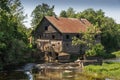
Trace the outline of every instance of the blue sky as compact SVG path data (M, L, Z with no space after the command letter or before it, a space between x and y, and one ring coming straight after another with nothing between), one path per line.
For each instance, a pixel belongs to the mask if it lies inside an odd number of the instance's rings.
M55 5L55 7L54 12L58 15L60 14L61 10L66 10L70 7L71 7L77 12L81 12L86 9L90 8L94 8L92 9L97 10L102 9L105 13L106 16L111 17L118 23L120 24L120 0L21 0L23 7L24 5L24 10L25 14L28 14L28 18L25 20L28 21L24 24L28 27L30 27L31 20L32 18L30 17L31 13L35 8L38 4L46 3L51 6L54 5Z

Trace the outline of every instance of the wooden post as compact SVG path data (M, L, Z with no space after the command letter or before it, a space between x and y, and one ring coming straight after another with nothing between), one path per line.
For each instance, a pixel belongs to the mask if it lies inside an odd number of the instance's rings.
M48 61L49 60L47 54L47 52L45 52L45 56L43 57L45 57L45 61Z
M82 61L78 58L75 62L78 64L81 69L83 69L84 65L83 67L83 61Z

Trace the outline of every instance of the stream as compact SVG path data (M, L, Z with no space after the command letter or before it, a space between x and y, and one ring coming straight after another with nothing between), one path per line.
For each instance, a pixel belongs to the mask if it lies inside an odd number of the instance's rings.
M103 60L103 62L120 62L120 57L116 58L115 58Z
M30 63L26 64L23 68L26 75L28 76L28 80L33 80L32 70L36 64L34 63Z
M67 70L60 69L56 69L59 67L54 67L54 66L53 64L52 68L48 69L44 70L45 69L41 70L36 71L38 72L33 72L33 68L34 69L36 65L49 65L51 64L45 64L47 63L42 64L28 63L20 69L14 70L16 71L6 72L0 72L0 80L80 80L78 79L83 80L90 80L88 79L94 80L98 80L96 79L91 79L91 77L89 76L83 75L81 71L76 70L72 69L69 70L65 69ZM111 59L103 60L103 62L120 62L120 58L113 58L115 59ZM112 80L107 78L105 79L98 79L101 80ZM51 67L49 66L48 66L48 68ZM71 68L70 66L67 67Z

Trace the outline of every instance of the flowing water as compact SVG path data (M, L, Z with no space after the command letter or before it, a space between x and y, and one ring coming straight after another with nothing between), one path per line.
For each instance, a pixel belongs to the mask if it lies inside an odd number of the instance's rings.
M107 59L103 61L105 62L120 62L120 58L119 57L117 58Z
M46 69L42 69L36 72L35 72L32 70L35 64L28 63L30 64L26 64L23 68L24 69L19 69L15 71L7 72L0 72L0 80L97 80L97 79L90 76L89 76L82 74L81 69L78 70L74 69L63 69L65 70L61 69L52 69L54 68L50 69L52 68ZM98 80L102 80L104 79L100 79Z
M38 72L33 72L32 70L36 64L31 63L27 64L22 68L24 69L19 69L14 71L6 72L0 72L0 80L112 80L107 78L106 79L100 78L99 79L91 76L86 75L82 72L80 71L82 70L76 70L70 69L72 70L65 69L67 70L63 69L65 70L61 69L52 69L54 68L50 69L41 69L36 71ZM120 62L120 58L116 58L114 59L104 60L104 62Z

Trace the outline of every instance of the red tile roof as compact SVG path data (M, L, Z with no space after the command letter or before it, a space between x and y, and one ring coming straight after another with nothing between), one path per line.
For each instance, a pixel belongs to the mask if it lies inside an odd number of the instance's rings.
M72 18L68 18L58 17L60 18L56 17L45 16L45 18L53 24L60 32L65 33L79 33L80 31L84 31L82 32L86 31L86 28L92 24L87 20L85 19L78 19Z

